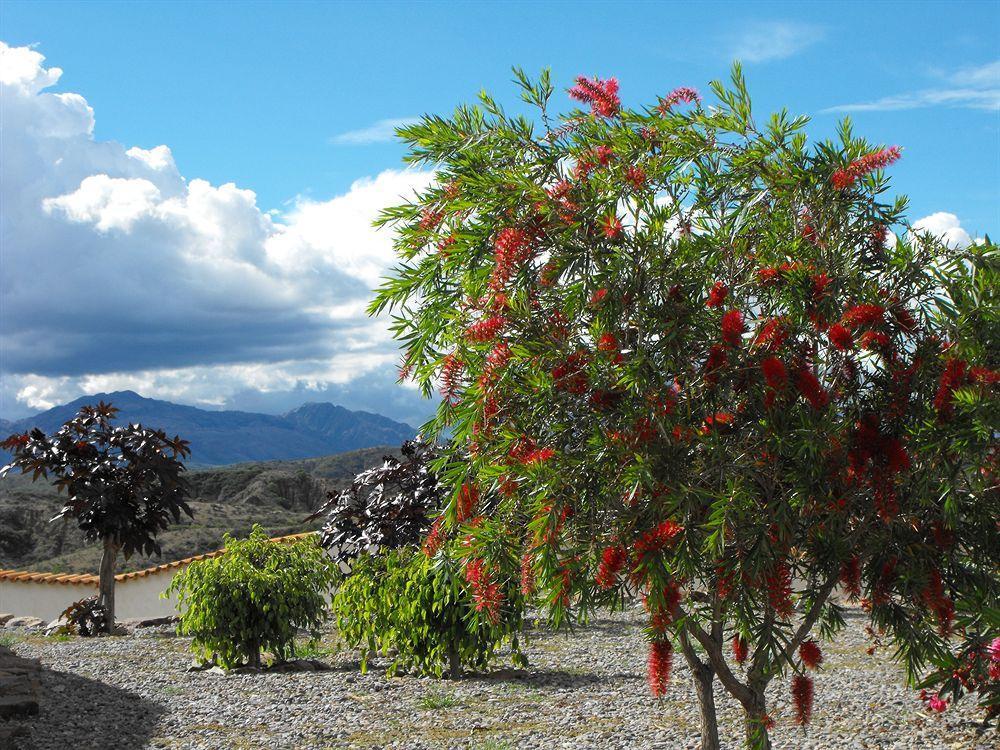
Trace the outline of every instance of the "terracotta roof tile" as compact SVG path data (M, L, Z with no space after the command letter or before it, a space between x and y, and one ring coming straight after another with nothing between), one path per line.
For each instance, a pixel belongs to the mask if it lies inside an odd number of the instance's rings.
M44 583L70 585L97 585L100 577L90 574L64 573L45 573L29 571L8 570L0 569L0 581L6 580L20 582ZM116 581L123 581L146 577L182 567L192 562L216 557L225 551L224 548L210 552L197 555L147 568L143 570L124 573L116 575ZM272 541L288 543L310 536L316 532L303 533L272 538Z

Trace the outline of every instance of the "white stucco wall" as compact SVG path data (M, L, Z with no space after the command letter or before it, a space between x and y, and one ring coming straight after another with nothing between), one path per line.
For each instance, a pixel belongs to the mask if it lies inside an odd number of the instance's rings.
M37 617L48 622L54 621L72 602L97 594L98 588L96 584L74 584L40 581L11 581L0 578L0 613ZM115 595L116 620L143 619L176 615L176 603L174 599L166 600L160 598L160 593L168 587L173 576L184 568L179 567L162 573L116 581Z
M70 604L83 598L95 595L97 591L97 585L12 581L0 579L0 613L6 613L18 616L34 616L49 622L57 618Z

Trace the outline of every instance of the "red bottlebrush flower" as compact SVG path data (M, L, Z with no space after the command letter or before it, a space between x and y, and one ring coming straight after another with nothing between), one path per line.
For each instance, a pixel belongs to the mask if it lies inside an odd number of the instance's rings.
M701 433L707 435L714 429L722 428L730 426L734 420L734 414L723 411L719 411L712 415L705 417Z
M608 290L604 288L600 288L593 293L590 299L590 306L596 306L603 302L607 296Z
M529 452L524 458L523 463L526 465L536 464L545 462L555 456L555 450L550 447L546 447L544 448L536 449Z
M444 212L438 209L427 207L422 212L421 219L419 225L421 229L426 231L435 229L441 222L444 216Z
M604 218L601 224L602 231L605 237L609 239L616 239L622 234L623 228L621 220L614 214L610 214Z
M459 379L465 364L453 352L446 355L443 360L441 375L441 384L440 391L443 398L450 403L455 403L459 386Z
M782 561L777 563L773 569L766 577L765 582L767 590L769 604L778 616L785 618L791 617L792 612L791 589L791 572L787 563Z
M934 614L938 622L940 634L946 638L951 633L955 612L954 602L945 595L943 583L939 570L931 569L927 585L922 593L922 597L924 601Z
M646 184L647 180L647 176L644 170L638 166L630 166L625 173L625 180L632 185L635 190L641 190Z
M898 326L906 333L911 333L915 331L917 326L917 321L909 310L902 308L898 308L893 311L893 316Z
M594 582L602 589L606 590L610 589L615 585L618 575L627 562L627 551L623 545L613 545L604 549L601 561Z
M591 151L593 157L599 165L604 166L608 165L614 156L614 152L612 147L607 145L599 145Z
M520 587L522 595L526 597L531 597L535 591L535 582L532 556L528 551L522 555L520 567Z
M779 284L782 279L780 270L772 267L766 267L757 270L758 281L763 285L767 286Z
M838 580L848 594L849 599L853 601L860 597L861 591L860 578L861 580L861 570L858 558L853 557L843 562Z
M503 600L503 593L499 585L493 581L492 573L482 559L470 559L465 566L465 576L472 589L473 602L477 611L485 613L490 622L495 624L499 622L500 610Z
M661 99L657 108L661 114L665 114L675 105L679 103L700 103L701 99L700 95L695 89L688 87L678 87Z
M818 273L811 276L812 284L812 294L813 302L817 302L823 297L827 295L827 287L832 283L832 279L825 273Z
M599 338L598 345L598 350L606 352L615 352L619 350L619 344L616 337L610 333L605 333Z
M512 356L512 352L508 345L505 341L499 341L495 345L486 359L478 382L481 389L486 391L494 386L508 364Z
M576 79L576 85L569 90L569 95L575 99L591 106L592 113L605 117L611 117L618 113L621 103L618 94L619 84L615 78L601 80L596 78L590 79L581 76Z
M722 339L728 344L734 347L739 347L742 343L742 338L745 328L743 314L738 310L733 309L726 312L723 316L721 326Z
M841 319L842 324L852 331L862 327L871 326L883 323L884 321L885 307L875 304L860 304L852 307L845 312Z
M846 168L838 169L831 177L831 182L836 189L842 190L853 185L858 178L877 170L882 169L898 160L901 156L901 150L899 146L894 146L866 155L850 163Z
M451 246L457 242L457 236L453 233L441 240L436 244L439 251L443 256L447 256L450 251Z
M984 386L993 386L1000 383L1000 371L992 370L983 366L976 366L969 369L969 377L976 382Z
M462 484L456 500L456 519L460 524L472 517L479 500L479 492L478 487L474 484L467 482Z
M837 169L831 176L831 182L835 189L839 190L843 190L853 185L857 178L849 169Z
M806 399L815 410L821 410L827 406L829 402L829 395L823 388L815 374L811 370L806 367L802 367L796 373L795 378L796 386L801 395Z
M659 698L664 695L670 678L673 650L672 643L668 640L652 641L649 653L647 675L649 687L654 696Z
M748 645L744 639L739 635L735 635L732 640L732 649L733 657L737 664L743 664L746 660L748 656Z
M792 696L796 714L796 722L801 725L809 723L811 717L813 704L813 683L811 678L806 675L801 674L797 674L793 676L791 688Z
M953 396L955 389L966 384L968 378L967 373L967 363L960 359L949 359L939 381L939 386L934 399L934 407L941 419L948 419L954 411Z
M422 548L423 553L428 557L433 557L442 547L445 540L445 534L443 526L443 518L439 517L433 523L423 543Z
M807 640L799 645L799 656L805 666L810 669L815 669L822 663L823 659L822 651L817 643L812 640Z
M728 295L729 291L728 287L721 281L716 281L710 290L706 305L709 308L716 308L720 307Z
M588 386L588 379L586 371L587 363L587 353L581 350L569 355L564 362L553 368L552 373L556 388L574 394L579 395L585 392Z
M852 349L854 344L853 337L850 331L844 326L838 323L834 323L827 331L827 335L832 345L842 351L848 351Z
M502 230L498 235L494 243L494 255L495 265L491 279L491 286L495 289L502 288L515 274L522 263L532 256L534 249L531 239L526 232L517 228L508 227Z
M784 324L784 319L779 317L766 320L759 328L754 338L753 343L754 347L764 347L771 351L776 351L781 347L787 338L788 334Z
M715 344L710 349L704 366L705 378L707 382L714 384L718 379L718 370L727 364L727 354L724 348L720 344Z
M683 530L683 526L669 519L662 522L654 528L643 533L636 541L633 548L635 553L637 564L641 564L647 554L658 552L670 544L674 538Z
M503 329L507 322L505 317L500 315L493 315L488 318L478 321L467 328L465 332L466 339L470 342L484 342L494 340Z
M880 331L873 331L869 330L864 332L860 338L859 343L863 349L871 351L880 351L884 350L889 346L890 342L888 335Z
M762 361L761 366L765 380L770 387L776 390L782 389L785 385L787 381L787 370L784 364L777 357L770 357Z

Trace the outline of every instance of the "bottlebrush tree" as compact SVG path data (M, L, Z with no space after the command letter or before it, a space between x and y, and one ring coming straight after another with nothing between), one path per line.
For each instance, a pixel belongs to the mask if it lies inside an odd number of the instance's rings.
M466 561L471 587L522 578L522 590L540 597L556 625L567 617L641 596L648 611L649 679L654 694L666 691L674 652L679 650L692 672L702 711L702 747L718 748L713 687L715 677L744 708L747 746L769 747L767 689L780 677L795 698L795 721L809 721L821 640L845 625L839 596L861 601L874 628L893 640L912 680L947 655L956 600L973 598L998 611L1000 538L996 517L997 248L988 242L958 251L905 225L905 199L886 204L884 169L901 156L898 147L875 148L841 125L838 142L807 143L804 118L780 113L759 124L737 66L731 87L711 84L717 103L706 108L695 90L680 87L642 110L622 107L616 80L580 79L568 93L587 107L558 117L548 111L553 88L547 72L535 83L516 70L518 84L534 115L510 115L489 95L446 118L430 117L397 131L410 147L408 161L437 169L437 185L379 219L396 227L399 265L378 291L370 312L394 311L393 331L404 347L402 374L443 397L427 432L454 437L440 461L443 482L455 489L436 534L451 533L450 553Z

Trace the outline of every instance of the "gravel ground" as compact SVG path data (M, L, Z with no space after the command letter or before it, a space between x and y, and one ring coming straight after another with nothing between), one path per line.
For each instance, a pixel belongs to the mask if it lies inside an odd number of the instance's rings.
M16 750L171 748L177 750L217 748L472 748L498 750L502 748L698 748L698 725L695 697L683 659L677 656L668 697L658 703L644 685L645 652L639 611L608 616L570 633L531 632L527 652L532 666L526 671L506 669L453 682L398 676L389 680L376 663L366 676L357 671L356 655L342 651L324 657L333 671L232 675L185 671L191 662L187 641L162 631L124 637L63 640L22 633L15 636L13 649L22 656L41 658L45 666L41 716L20 726ZM768 702L777 724L772 734L775 748L961 748L1000 748L995 729L982 733L970 700L936 717L925 713L915 693L903 687L901 673L886 653L866 654L868 644L860 617L853 615L839 641L824 646L826 662L817 677L813 723L805 730L793 724L786 681L773 683ZM740 713L717 686L723 747L740 747Z

